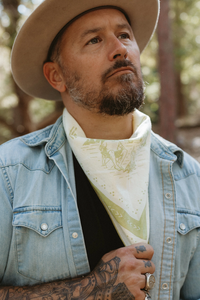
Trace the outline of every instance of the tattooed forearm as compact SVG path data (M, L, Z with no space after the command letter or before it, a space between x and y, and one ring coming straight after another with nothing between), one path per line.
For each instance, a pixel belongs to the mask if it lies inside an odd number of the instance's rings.
M116 257L111 260L107 262L101 260L93 272L83 278L81 278L74 280L68 280L39 285L31 287L9 287L0 288L0 300L10 300L8 299L17 300L29 300L33 299L42 300L86 300L84 299L93 300L101 300L105 299L110 300L133 300L136 298L131 293L124 283L120 283L116 285L116 283L118 276L119 265L121 261L119 257Z
M146 251L146 247L142 245L141 246L137 246L135 247L137 251L137 253L144 252Z

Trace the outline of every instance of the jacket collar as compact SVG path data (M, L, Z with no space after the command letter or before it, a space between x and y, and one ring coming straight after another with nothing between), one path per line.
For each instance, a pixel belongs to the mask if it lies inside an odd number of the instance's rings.
M31 133L20 138L21 141L30 147L34 147L46 144L45 149L45 151L48 157L53 155L56 152L63 146L66 141L66 137L63 126L62 121L62 115L56 122L54 125L51 125L41 130Z
M20 138L25 144L31 147L34 147L46 144L45 149L47 156L50 157L62 147L66 141L66 137L65 132L63 127L62 116L61 116L54 125L49 126L43 129L24 136ZM155 154L164 159L170 160L174 162L177 161L178 165L182 168L183 167L184 153L181 149L174 144L164 139L158 135L152 132L151 137L151 149Z
M157 155L164 159L166 159L170 160L174 162L177 161L178 165L182 168L183 166L184 158L184 154L183 150L174 144L166 140L160 136L152 132L151 137L151 150Z

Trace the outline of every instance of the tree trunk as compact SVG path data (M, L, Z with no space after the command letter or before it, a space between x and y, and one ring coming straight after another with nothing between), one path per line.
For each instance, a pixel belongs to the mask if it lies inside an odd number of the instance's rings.
M181 81L181 75L180 71L176 71L176 81L177 97L177 117L179 118L186 116L187 112L186 103L183 91L183 85Z
M168 16L169 12L169 0L161 0L161 10L160 17L157 30L159 46L159 69L161 89L160 102L160 110L159 114L160 122L160 135L165 138L172 142L176 142L176 129L175 125L177 105L176 81L175 74L173 59L173 50L171 34L171 30L170 21Z
M187 113L187 109L185 96L183 90L183 84L181 80L181 74L183 69L182 64L183 58L184 60L183 54L182 47L180 42L185 34L185 32L183 28L183 22L180 17L182 10L183 12L183 8L182 5L184 4L177 1L173 1L173 10L175 13L175 17L173 26L173 30L175 33L173 38L173 42L175 51L174 56L175 61L176 79L177 100L177 117L184 117ZM187 10L187 6L185 2L185 11Z

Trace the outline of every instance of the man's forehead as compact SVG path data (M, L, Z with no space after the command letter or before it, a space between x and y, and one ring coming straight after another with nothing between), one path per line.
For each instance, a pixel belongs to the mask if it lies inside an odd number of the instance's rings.
M87 21L96 21L98 16L99 16L98 20L99 19L105 16L106 19L109 19L118 17L118 19L126 20L126 22L130 23L126 15L125 14L122 10L115 7L100 7L87 11L79 16L78 16L69 23L69 27L73 24L80 23L78 24L85 25L83 24Z
M126 28L131 31L132 31L132 29L126 16L122 11L117 8L110 8L104 7L102 8L97 8L90 11L88 11L74 19L69 23L67 29L66 27L66 32L73 32L74 29L78 29L79 36L82 38L86 35L90 33L97 32L104 29L106 24L106 21L116 21L115 26L119 28Z
M81 17L87 16L85 17L89 19L90 19L90 17L98 15L100 13L104 14L107 13L107 15L115 13L115 14L122 15L127 21L130 25L130 21L128 16L125 11L120 8L116 6L102 6L100 7L93 8L82 13L71 20L66 26L68 25L68 27L72 24L77 20L79 20L83 21L85 19Z
M93 20L93 24L94 23L96 28L98 27L97 22L97 16L101 15L102 16L106 15L107 19L108 19L111 14L116 16L121 17L121 24L126 24L126 26L129 26L129 30L132 31L132 29L130 25L130 21L125 11L118 7L114 6L100 6L102 7L97 7L84 12L74 18L65 25L59 32L55 37L51 44L48 53L46 62L47 61L51 61L51 56L57 46L60 47L61 43L65 41L69 41L69 35L72 40L76 40L77 42L77 34L81 39L81 34L84 34L83 31L92 30L96 30L92 24L89 27L91 28L85 28L86 23L86 19ZM75 33L75 28L76 30L76 36ZM102 27L102 22L101 25ZM77 29L78 26L78 31Z

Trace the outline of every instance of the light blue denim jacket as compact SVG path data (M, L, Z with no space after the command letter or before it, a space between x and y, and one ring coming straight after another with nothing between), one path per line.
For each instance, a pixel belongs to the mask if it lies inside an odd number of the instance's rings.
M61 117L54 125L20 138L9 141L0 147L0 285L31 285L60 279L76 277L90 272L88 260L76 200L76 193L73 166L72 153L65 135ZM200 169L199 164L173 144L169 143L152 133L151 140L150 180L149 185L150 217L150 243L155 251L153 260L156 266L156 285L151 294L153 300L164 299L182 299L195 300L200 299Z

